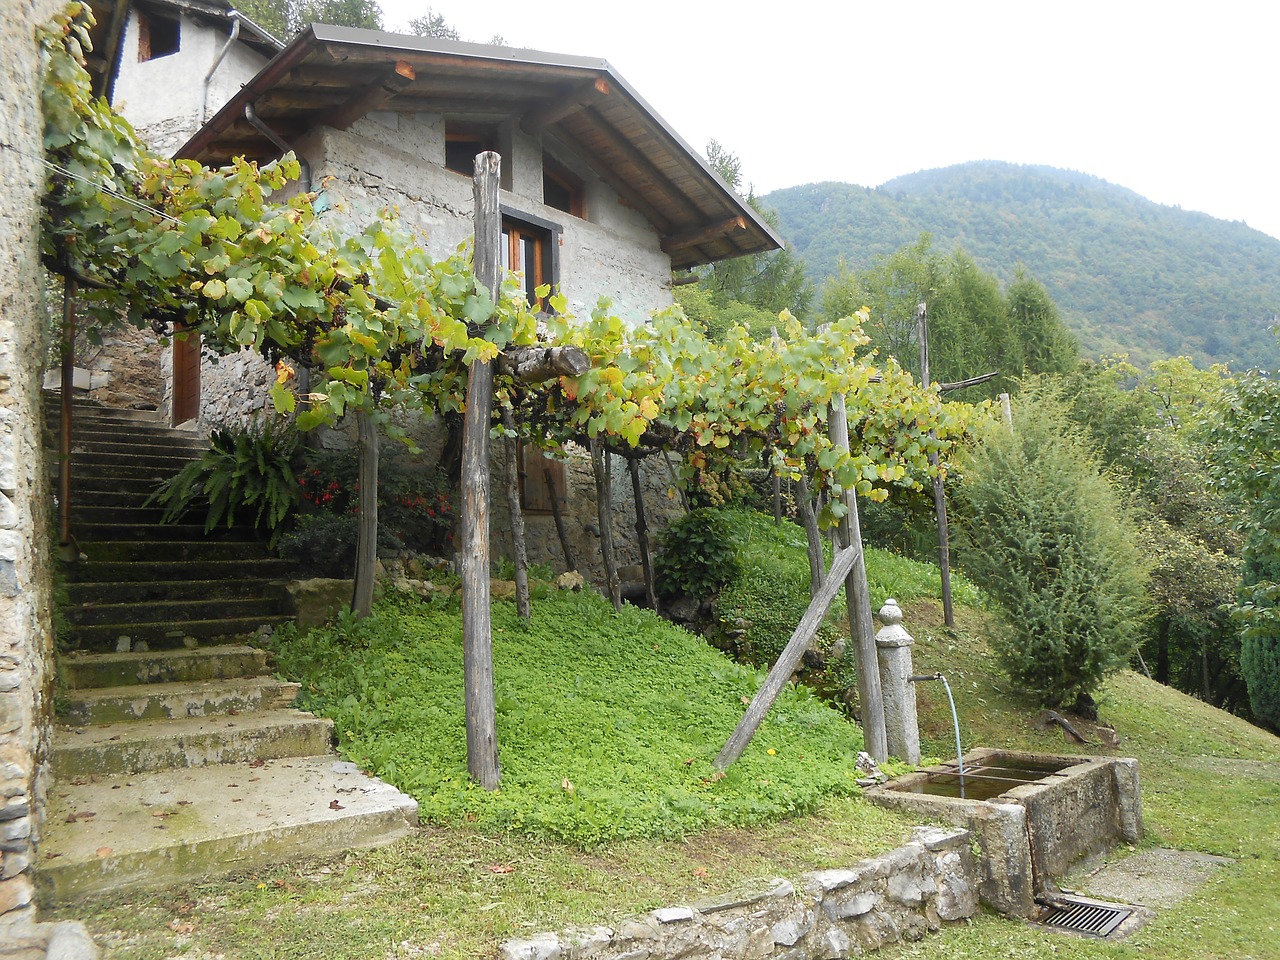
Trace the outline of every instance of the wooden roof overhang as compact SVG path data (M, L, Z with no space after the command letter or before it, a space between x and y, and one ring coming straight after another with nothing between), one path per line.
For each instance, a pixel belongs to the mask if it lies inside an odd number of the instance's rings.
M654 225L675 270L782 247L781 239L628 85L606 61L317 24L302 32L200 130L176 155L219 165L239 156L263 162L276 158L281 150L246 118L246 107L287 144L320 125L343 129L372 111L424 112L473 121L514 119L527 134L556 142L581 160Z

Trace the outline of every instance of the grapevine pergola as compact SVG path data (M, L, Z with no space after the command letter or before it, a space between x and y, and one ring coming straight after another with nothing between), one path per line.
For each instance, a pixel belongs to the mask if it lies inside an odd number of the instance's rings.
M276 365L270 400L303 431L355 414L365 450L377 424L393 408L464 414L466 426L463 502L464 622L467 635L468 740L471 772L485 787L497 786L496 734L492 730L492 676L484 647L488 604L488 439L491 432L545 448L581 442L598 462L608 450L626 456L637 487L636 462L647 453L679 456L681 480L692 483L751 457L825 494L827 521L850 517L854 494L882 500L892 484L921 487L964 427L964 420L895 365L865 354L860 315L846 317L813 334L784 312L778 337L757 343L741 328L712 343L671 307L639 326L623 322L603 303L585 320L568 315L564 298L544 289L553 313L535 317L514 277L501 277L488 233L496 230L496 154L477 158L477 237L474 250L436 261L387 214L356 235L336 235L320 220L309 192L273 199L299 171L292 156L262 167L242 160L218 169L158 157L141 147L128 123L92 94L81 61L88 42L86 12L63 15L44 35L47 184L42 229L44 263L78 289L91 331L129 320L170 336L177 328L196 332L214 353L254 350ZM373 541L363 529L355 605L366 605L372 590ZM847 422L846 438L831 435L832 416L839 412ZM372 514L376 472L361 484ZM610 591L618 603L616 573L606 557ZM307 390L298 389L298 367L309 369ZM473 686L478 710L490 713L471 722Z

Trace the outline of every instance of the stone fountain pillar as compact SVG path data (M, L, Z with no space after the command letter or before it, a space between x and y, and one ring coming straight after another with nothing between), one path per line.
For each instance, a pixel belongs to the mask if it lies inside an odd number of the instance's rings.
M887 742L889 754L916 765L920 759L920 746L914 685L907 679L914 673L911 649L914 639L902 625L902 612L896 601L890 597L879 612L878 617L883 625L875 637L884 703Z

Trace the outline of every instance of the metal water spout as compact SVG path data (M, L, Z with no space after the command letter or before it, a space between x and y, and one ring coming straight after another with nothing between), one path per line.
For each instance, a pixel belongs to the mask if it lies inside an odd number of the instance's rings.
M952 692L946 677L940 671L933 674L909 676L908 680L914 683L940 680L943 684L947 694L952 714L956 745L960 793L961 799L965 798L965 780L961 739L957 713Z

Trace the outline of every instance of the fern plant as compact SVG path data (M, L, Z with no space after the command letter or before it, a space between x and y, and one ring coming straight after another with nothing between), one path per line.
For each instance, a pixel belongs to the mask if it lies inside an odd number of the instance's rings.
M164 507L162 523L175 523L200 501L208 504L204 528L206 534L221 524L229 528L235 524L238 512L253 511L253 526L268 531L273 547L285 521L296 509L301 499L294 466L300 443L298 433L284 420L253 421L248 427L224 426L212 430L209 449L160 486L151 499Z

